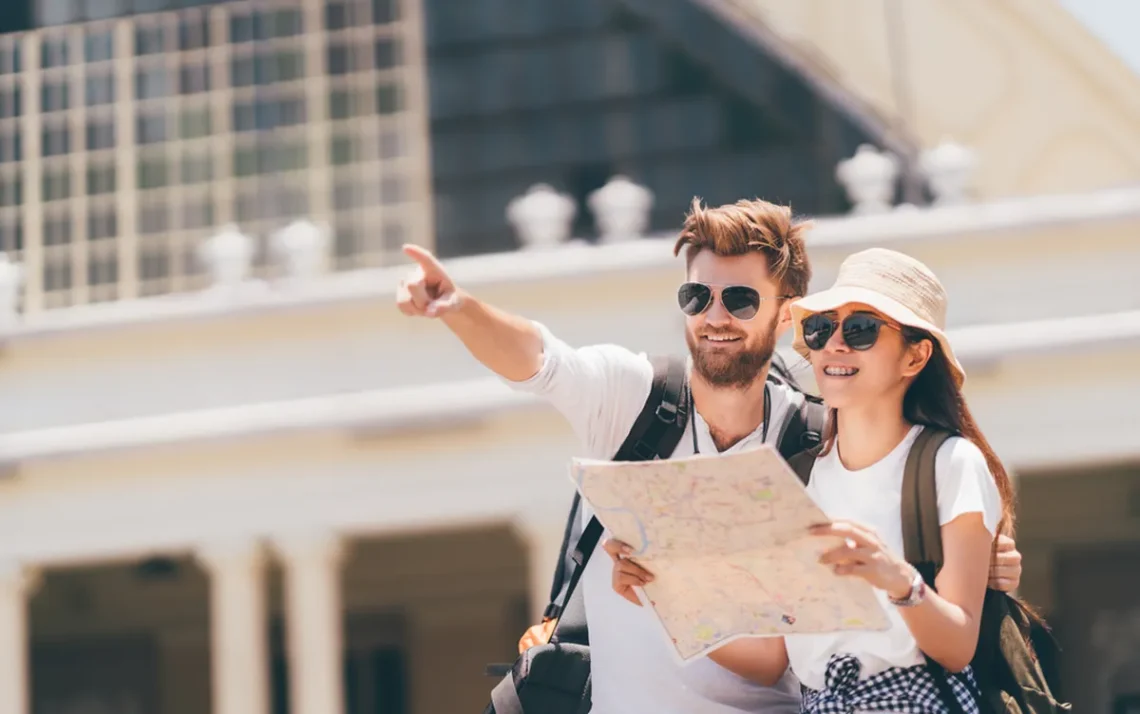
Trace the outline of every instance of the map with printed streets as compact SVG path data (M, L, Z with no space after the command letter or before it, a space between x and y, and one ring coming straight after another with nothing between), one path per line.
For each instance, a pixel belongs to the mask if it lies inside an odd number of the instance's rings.
M772 447L734 454L648 462L609 462L575 459L570 472L581 494L610 535L633 547L632 559L654 573L654 580L637 593L645 605L652 607L680 661L690 661L738 637L887 629L889 620L870 586L862 580L837 576L817 561L820 554L839 543L839 539L808 536L808 526L830 520L809 497L802 483Z

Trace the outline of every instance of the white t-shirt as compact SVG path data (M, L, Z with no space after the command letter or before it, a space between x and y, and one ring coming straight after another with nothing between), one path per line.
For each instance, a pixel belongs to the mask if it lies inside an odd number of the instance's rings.
M922 427L915 426L895 449L878 462L862 470L850 471L843 467L836 447L814 464L807 492L830 518L852 520L874 529L893 553L904 554L901 515L901 491L906 458ZM787 649L792 670L804 685L816 690L824 688L826 667L831 655L839 653L856 655L862 663L861 679L893 667L907 667L925 663L924 658L897 607L891 605L885 591L875 590L887 613L892 627L886 631L786 636ZM953 437L941 446L936 456L937 499L940 524L945 525L963 514L981 512L987 529L994 535L1001 516L1001 502L998 490L980 449L966 438Z
M589 562L582 580L591 646L593 714L737 714L741 712L772 714L798 714L800 707L799 684L789 671L775 687L764 687L736 675L705 658L685 665L678 664L667 646L665 634L650 612L625 600L611 588L612 561L599 545ZM584 444L589 458L610 459L618 451L651 391L653 371L648 358L612 344L573 349L536 322L544 341L544 362L539 372L530 379L510 386L544 397L565 416ZM692 429L695 422L698 449L705 454L718 453L705 421L696 413L673 454L674 458L693 455ZM790 405L801 406L803 397L792 390L772 384L770 417L773 425L781 424ZM733 453L762 445L762 427L723 453ZM768 435L769 443L777 440L779 428L771 428Z

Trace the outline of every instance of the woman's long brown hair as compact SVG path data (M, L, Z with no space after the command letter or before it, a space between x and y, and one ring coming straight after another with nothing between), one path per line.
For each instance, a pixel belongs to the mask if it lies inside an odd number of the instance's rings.
M946 356L939 342L924 332L905 329L903 335L910 343L929 339L934 349L927 364L908 388L903 401L903 415L908 422L942 430L962 436L975 444L982 453L1000 494L1002 510L997 532L1012 537L1015 526L1015 495L1011 480L1006 470L975 421L955 380Z

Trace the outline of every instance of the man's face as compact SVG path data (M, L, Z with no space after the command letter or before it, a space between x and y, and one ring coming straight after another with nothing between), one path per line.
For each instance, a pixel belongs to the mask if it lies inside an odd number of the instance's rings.
M766 257L756 252L725 258L704 249L694 257L688 272L688 281L711 287L712 300L700 314L686 317L686 337L696 373L712 386L725 388L744 387L753 383L772 357L778 337L777 329L786 300L776 300L781 294L781 287L768 276ZM724 304L721 293L728 286L742 286L755 289L761 298L755 316L750 319L741 319L731 314ZM730 307L737 304L739 300L730 300Z

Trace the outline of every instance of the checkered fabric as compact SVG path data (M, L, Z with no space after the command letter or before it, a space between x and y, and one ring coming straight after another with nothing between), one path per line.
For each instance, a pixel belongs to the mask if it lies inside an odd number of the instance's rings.
M959 709L953 709L943 700L934 674L922 665L906 668L891 668L860 681L861 662L853 655L833 655L828 663L825 674L825 690L804 689L802 711L806 714L853 714L857 712L883 712L893 714L950 714L959 710L964 714L980 714L979 706L972 693L978 689L972 672L969 668L960 674L947 676L948 685L957 700Z

